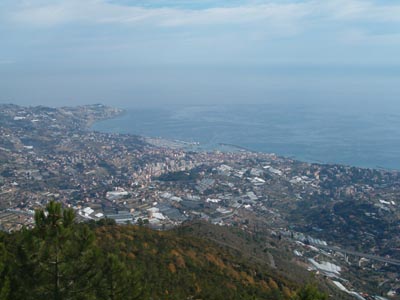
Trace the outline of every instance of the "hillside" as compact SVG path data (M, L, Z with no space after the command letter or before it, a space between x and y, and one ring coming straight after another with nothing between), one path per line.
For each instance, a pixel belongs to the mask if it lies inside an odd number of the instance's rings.
M233 237L238 236L234 244L240 241L241 237L228 229L220 230L215 226L198 223L183 226L171 231L155 231L144 227L134 226L117 226L110 222L75 224L72 210L61 210L59 203L51 202L47 207L47 211L37 211L35 216L36 226L34 230L24 230L11 234L1 233L0 238L0 299L43 299L47 297L53 299L326 299L311 286L300 288L305 285L289 279L280 271L275 271L256 254L252 260L238 247L232 246ZM213 241L214 232L221 235L221 243ZM249 247L254 244L249 240ZM302 293L312 297L306 298Z

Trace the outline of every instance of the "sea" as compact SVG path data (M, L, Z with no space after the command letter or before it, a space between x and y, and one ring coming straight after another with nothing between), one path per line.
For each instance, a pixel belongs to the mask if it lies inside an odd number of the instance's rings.
M223 149L227 144L234 148L275 154L303 161L319 163L334 163L369 168L400 170L400 103L395 102L387 103L380 101L361 102L305 101L300 102L286 101L268 101L260 103L189 105L163 105L148 107L142 106L125 108L125 113L115 118L98 122L92 127L96 131L133 134L196 143L196 149L208 151Z

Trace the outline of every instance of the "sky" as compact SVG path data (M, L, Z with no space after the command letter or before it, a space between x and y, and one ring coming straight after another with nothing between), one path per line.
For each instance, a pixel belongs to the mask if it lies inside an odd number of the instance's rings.
M396 0L277 0L273 1L249 0L173 0L0 0L0 103L59 106L92 103L102 103L120 106L223 103L254 103L274 100L285 101L348 101L363 102L396 101L400 91L400 2Z

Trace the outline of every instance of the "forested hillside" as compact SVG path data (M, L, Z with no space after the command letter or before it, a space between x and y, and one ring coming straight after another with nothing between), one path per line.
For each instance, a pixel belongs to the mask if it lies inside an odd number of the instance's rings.
M210 239L194 236L193 231L199 236L199 224L196 230L187 226L171 231L155 231L144 227L134 226L119 226L104 220L100 223L78 224L74 222L74 212L69 209L62 210L60 203L50 202L45 211L37 211L35 215L36 227L32 230L24 230L11 234L0 233L0 300L11 299L193 299L326 299L326 296L310 285L302 287L267 268L265 264L253 262L239 252L233 253Z

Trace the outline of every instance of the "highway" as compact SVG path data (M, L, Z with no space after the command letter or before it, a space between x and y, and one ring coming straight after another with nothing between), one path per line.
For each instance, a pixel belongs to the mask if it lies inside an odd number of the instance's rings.
M351 250L344 249L334 246L314 245L316 247L327 250L330 250L347 254L359 257L363 257L372 260L380 262L387 263L393 265L400 266L400 260L392 259L374 255L370 254L363 253Z

